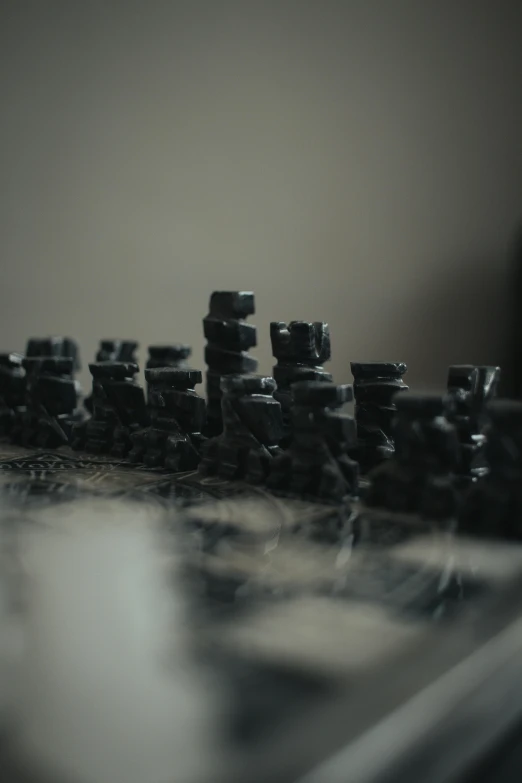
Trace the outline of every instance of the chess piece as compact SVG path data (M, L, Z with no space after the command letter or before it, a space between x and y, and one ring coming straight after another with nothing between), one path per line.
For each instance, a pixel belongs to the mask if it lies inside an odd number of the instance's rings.
M23 358L20 353L0 353L0 436L9 434L17 417L22 414L25 403L25 370L22 365Z
M139 342L132 340L110 339L105 339L100 340L98 349L95 359L96 363L105 362L118 362L137 363L136 356L136 352L139 346Z
M73 426L81 416L77 406L77 390L73 376L74 357L48 356L24 357L22 362L26 375L25 407L12 433L12 440L26 446L34 445L47 448L54 448L69 443Z
M357 427L357 445L356 454L362 473L366 473L382 461L393 456L394 448L392 433L392 422L396 410L394 398L397 393L407 391L408 386L401 380L407 369L406 363L398 362L351 362L351 370L354 377L355 415Z
M460 475L465 478L475 478L484 475L487 471L487 463L485 457L485 443L486 439L483 424L484 418L483 414L485 405L496 396L501 372L499 367L491 366L455 365L449 367L447 388L449 397L452 401L451 418L457 429L461 446L462 456L460 467Z
M336 385L322 381L301 381L291 386L294 403L291 412L293 436L288 449L274 459L271 465L267 485L272 490L326 502L339 502L358 493L358 465L347 456L349 451L355 447L356 433L354 418L341 412L340 408L354 396L350 385Z
M277 445L283 433L280 403L275 400L273 394L276 388L274 378L254 375L234 375L223 377L221 383L222 397L221 401L223 422L223 433L204 443L200 472L204 475L218 475L223 478L232 479L245 479L254 483L260 483L267 477L271 461L277 450Z
M284 430L284 435L280 445L287 449L291 439L291 417L290 413L292 404L291 385L300 381L319 381L332 382L332 377L321 365L331 357L329 326L326 322L317 322L293 321L288 324L284 322L270 322L270 334L273 354L277 361L273 369L274 378L277 384L277 389L274 394L275 399L281 404Z
M105 362L116 362L137 363L135 354L139 346L139 342L131 340L111 339L104 339L100 340L98 349L95 359L96 363ZM84 405L87 411L92 415L93 404L92 399L92 393L84 398Z
M148 386L148 409L150 426L135 433L132 437L133 448L129 456L133 462L143 462L150 467L163 467L173 472L194 470L199 462L202 439L201 430L205 421L205 400L196 393L194 386L202 382L202 371L173 367L147 368L145 375Z
M139 368L133 363L107 361L89 364L89 369L93 378L93 416L83 428L79 427L74 429L73 448L82 448L91 453L110 454L120 457L125 457L131 447L131 434L147 424L147 415L143 388L134 380Z
M207 343L205 350L205 361L208 367L206 375L207 409L207 419L204 433L210 437L219 436L223 427L221 408L221 378L230 375L256 373L257 361L246 352L257 344L256 327L245 322L246 318L255 312L254 296L253 292L227 291L216 291L211 294L208 315L203 319L204 333Z
M488 473L479 480L472 483L465 498L459 520L459 527L462 532L480 536L493 537L522 540L522 401L497 398L487 403L485 410L487 422L484 426L485 444L485 454L488 466Z
M69 337L57 336L43 338L32 338L28 340L25 355L29 358L46 357L67 358L71 358L73 362L72 369L73 374L78 372L82 369L78 344L75 340ZM74 381L78 400L83 396L83 392L79 380L75 378ZM75 417L79 419L84 418L80 408L79 408Z
M188 369L188 365L186 360L190 357L192 350L190 346L183 344L172 344L170 345L152 345L148 347L149 357L146 364L146 368L149 369L165 367L169 367L183 369Z
M393 512L412 513L420 514L423 518L434 520L455 520L457 512L457 496L454 479L459 463L460 453L458 436L455 426L446 418L447 402L442 395L399 395L396 401L396 414L393 424L393 435L395 450L393 458L384 461L369 473L370 486L365 497L366 505L386 509Z
M32 338L28 340L25 356L29 358L45 357L68 358L72 358L72 371L77 372L81 370L79 349L76 341L68 337L55 336L46 338Z
M146 369L151 369L169 367L183 369L190 369L187 360L191 356L192 350L190 346L183 344L172 344L170 345L151 345L148 349L149 357L146 364ZM149 390L147 386L147 399L149 395Z

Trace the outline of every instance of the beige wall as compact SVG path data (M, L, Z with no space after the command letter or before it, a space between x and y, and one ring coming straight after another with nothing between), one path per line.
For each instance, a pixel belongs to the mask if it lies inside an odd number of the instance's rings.
M170 1L2 0L0 18L2 122L0 132L2 183L0 194L0 348L21 349L27 336L66 332L80 340L84 362L91 359L99 336L138 337L143 346L153 341L189 341L194 347L194 366L202 366L202 321L212 289L254 289L257 299L261 370L272 367L267 323L274 319L326 319L331 324L335 377L347 382L350 359L390 358L408 361L410 383L441 386L449 362L496 362L504 359L509 283L508 247L522 210L522 2L501 0L248 0Z

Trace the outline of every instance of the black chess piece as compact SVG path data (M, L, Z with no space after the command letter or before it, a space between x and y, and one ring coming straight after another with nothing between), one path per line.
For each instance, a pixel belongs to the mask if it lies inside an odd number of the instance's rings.
M253 483L260 483L267 477L271 461L277 452L277 445L283 434L280 404L274 398L273 394L276 388L275 380L270 377L251 375L223 376L221 383L222 397L221 401L223 422L223 433L204 443L200 472L204 475L218 475L223 478L232 479L244 479Z
M454 478L459 465L460 453L458 434L455 426L446 418L447 400L441 395L417 395L410 394L399 396L396 400L396 414L392 426L395 451L393 458L384 461L369 473L370 485L365 496L366 505L400 513L414 513L431 520L456 520L458 506L458 499Z
M351 385L336 385L322 381L301 381L291 386L294 403L291 412L293 436L288 449L274 459L271 465L267 485L272 490L327 502L339 502L358 493L358 465L347 455L356 442L356 431L354 419L340 410L343 405L352 400L353 393Z
M250 292L232 291L216 291L211 294L208 315L203 319L204 333L207 343L205 350L205 359L208 369L206 376L207 408L207 419L204 432L209 438L219 435L223 428L221 408L221 378L228 375L247 374L255 373L257 369L257 361L246 352L257 344L256 327L245 322L246 317L255 313L254 293Z
M28 340L26 348L25 356L29 358L47 357L66 358L71 358L73 363L72 370L73 374L79 372L82 368L80 358L80 353L78 344L73 338L61 336L52 336L44 338L32 338ZM74 381L78 401L83 395L82 389L79 380L75 378ZM74 418L80 420L85 416L79 407Z
M457 429L461 446L462 456L460 466L460 473L462 477L472 479L483 475L487 472L486 449L485 451L486 437L484 431L484 406L496 396L500 379L501 367L491 366L454 365L449 367L447 387L448 395L452 402L451 410L449 414Z
M486 422L484 426L485 442L485 453L489 471L478 481L471 483L463 504L459 520L459 527L462 532L486 537L522 540L522 401L497 398L487 403L485 409Z
M145 372L145 377L148 384L148 412L151 426L136 432L132 437L133 447L129 455L130 459L135 462L143 462L150 467L163 467L174 472L193 470L199 463L202 440L201 430L205 422L205 400L197 394L194 387L203 381L201 371L187 368L169 367L148 368Z
M32 338L28 340L25 356L29 358L45 357L68 358L72 358L72 371L77 372L81 370L80 354L78 346L75 340L69 337L54 336L45 338Z
M355 416L357 427L357 446L355 454L362 473L366 473L382 461L393 456L394 450L392 431L392 423L396 409L394 396L409 389L402 379L407 369L406 363L398 362L351 362L351 370L354 378Z
M75 428L72 446L77 449L84 449L89 452L125 457L131 448L131 435L147 424L147 413L143 388L135 380L139 365L132 363L106 361L90 364L89 369L93 378L93 416L88 422Z
M185 344L171 344L169 345L151 345L148 349L149 357L146 364L146 369L151 369L167 367L182 369L190 369L189 365L187 361L192 352L191 347ZM147 397L149 392L147 387Z
M74 357L48 356L24 357L22 362L26 375L25 405L21 414L12 431L12 440L25 446L37 446L51 449L69 443L74 423L81 417L77 405L78 401L77 389L73 375Z
M284 322L271 322L270 329L272 352L277 361L273 369L274 378L278 387L274 395L275 399L280 402L283 416L284 435L280 445L287 449L291 439L291 410L292 404L291 385L300 381L317 381L332 382L332 377L322 366L331 356L329 325L324 322L293 321L288 324Z
M146 364L146 369L169 367L183 369L188 369L187 359L191 356L192 350L190 346L183 344L172 344L168 345L152 345L148 347L149 357Z
M95 359L95 363L106 362L121 362L137 364L136 353L139 346L138 342L133 340L111 339L105 339L100 340L98 349ZM84 398L84 406L88 412L92 415L93 404L92 399L92 393Z
M0 437L9 434L17 418L22 415L25 404L26 383L25 378L26 373L22 364L24 356L14 352L0 354Z
M100 340L98 349L95 359L96 363L109 361L118 362L137 363L136 354L139 347L139 343L133 340L111 339L104 339Z

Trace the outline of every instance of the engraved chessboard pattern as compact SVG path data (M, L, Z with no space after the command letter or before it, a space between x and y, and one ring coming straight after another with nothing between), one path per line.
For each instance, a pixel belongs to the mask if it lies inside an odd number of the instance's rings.
M434 622L448 622L471 602L479 600L522 569L522 555L516 547L462 539L424 527L417 520L373 520L360 508L347 509L276 497L261 489L217 479L203 479L196 473L171 475L105 458L94 458L66 450L31 452L4 444L0 448L0 495L3 508L29 509L96 496L150 503L171 511L174 521L191 533L187 566L204 584L203 594L211 609L201 633L207 645L219 654L269 668L292 669L306 676L347 681L363 670L386 665L395 655L419 642Z

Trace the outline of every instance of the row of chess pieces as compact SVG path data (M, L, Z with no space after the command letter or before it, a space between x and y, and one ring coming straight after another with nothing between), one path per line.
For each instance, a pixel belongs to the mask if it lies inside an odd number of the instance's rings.
M146 391L137 383L136 342L129 340L102 340L91 370L93 391L84 398L73 373L79 369L79 350L73 339L62 337L29 340L25 354L0 354L0 431L15 443L51 449L64 445L93 454L103 454L174 472L198 470L203 474L267 485L272 491L328 502L346 501L359 496L365 486L365 504L400 513L416 513L428 519L463 519L466 528L489 530L493 523L507 535L517 535L518 480L522 474L522 402L495 399L500 375L499 367L463 365L449 367L447 394L441 396L408 394L403 378L407 368L403 362L351 362L354 385L336 385L322 365L331 357L329 328L325 322L271 322L270 333L275 363L272 377L256 375L257 362L248 352L256 343L256 327L245 321L255 310L252 292L213 292L205 319L206 400L194 390L202 381L202 372L189 368L190 347L184 344L149 346L145 373ZM346 414L342 406L355 398L355 417Z

